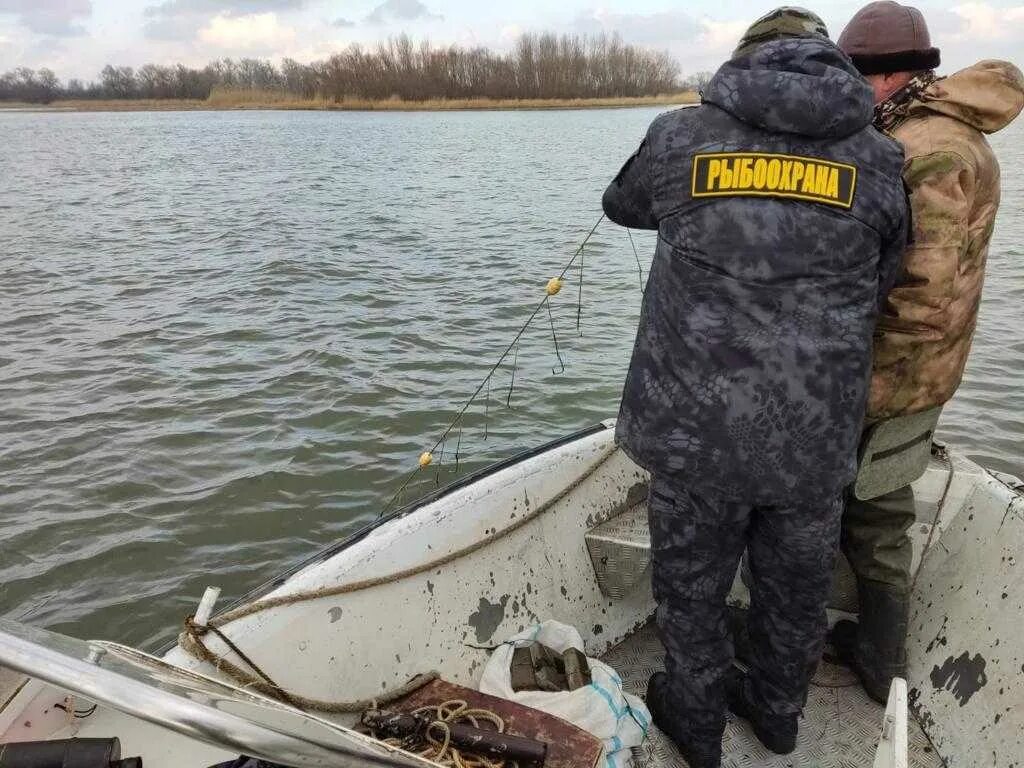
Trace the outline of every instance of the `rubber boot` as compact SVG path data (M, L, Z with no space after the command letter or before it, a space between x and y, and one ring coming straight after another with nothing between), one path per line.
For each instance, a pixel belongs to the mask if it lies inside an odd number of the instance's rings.
M777 754L784 755L792 753L796 747L798 728L798 720L796 716L783 717L766 714L753 703L750 691L750 682L748 676L737 668L733 668L727 683L727 694L730 711L735 715L748 721L755 735L766 748Z
M909 618L909 594L877 582L862 581L858 585L860 607L859 622L839 621L829 635L829 641L833 646L839 659L855 672L869 696L878 703L886 704L893 677L907 678L906 637Z
M726 612L726 621L728 630L733 646L735 659L745 665L749 665L752 658L752 651L747 621L748 610L729 605Z
M689 729L680 719L669 698L667 673L657 672L649 679L646 701L654 722L662 732L672 740L690 768L720 768L722 753L722 732L701 732Z

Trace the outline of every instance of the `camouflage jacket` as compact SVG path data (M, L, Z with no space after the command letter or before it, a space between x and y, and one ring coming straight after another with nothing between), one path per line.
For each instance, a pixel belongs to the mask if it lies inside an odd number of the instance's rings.
M888 120L894 124L893 135L906 148L905 180L911 192L915 242L906 254L903 270L879 320L875 343L875 357L868 416L876 419L923 411L943 404L953 396L962 378L976 323L989 244L1000 199L999 165L984 135L1003 128L1016 117L1024 105L1024 79L1018 68L1006 62L986 61L930 85L918 99L901 106Z
M907 204L901 177L903 156L898 144L872 128L872 90L838 49L824 40L792 39L768 43L725 64L704 91L702 106L671 112L655 120L641 146L604 193L604 209L611 219L624 226L658 229L659 235L616 429L619 442L635 462L705 495L762 504L808 502L834 495L852 480L867 394L872 336L879 303L895 275L906 242Z

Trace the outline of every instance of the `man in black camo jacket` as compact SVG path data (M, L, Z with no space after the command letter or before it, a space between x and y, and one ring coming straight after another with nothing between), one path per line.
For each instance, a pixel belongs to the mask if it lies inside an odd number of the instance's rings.
M692 768L719 767L726 707L747 718L766 747L785 754L795 749L797 724L826 631L826 605L838 543L844 490L853 479L864 414L876 313L897 273L908 232L907 200L901 178L901 147L872 128L873 90L836 46L818 16L802 9L782 8L757 21L703 92L701 106L662 114L604 194L606 215L622 226L658 230L659 236L617 425L617 439L629 456L652 473L649 504L658 626L667 651L666 672L653 677L647 695L656 722L677 744ZM749 627L753 651L749 674L732 671L732 650L726 631L725 602L744 548L748 549L753 581Z

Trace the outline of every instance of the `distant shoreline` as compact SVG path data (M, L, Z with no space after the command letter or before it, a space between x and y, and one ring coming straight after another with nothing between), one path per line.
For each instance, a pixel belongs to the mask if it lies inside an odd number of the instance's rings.
M700 99L696 92L687 92L637 97L562 99L462 99L452 100L434 99L419 101L397 99L377 100L352 99L340 101L316 99L300 99L284 95L261 93L248 94L235 92L230 94L215 94L206 100L163 99L153 100L58 100L49 104L9 103L0 102L0 111L61 112L208 111L261 110L326 111L410 111L537 110L619 108L653 106L669 106L696 103Z

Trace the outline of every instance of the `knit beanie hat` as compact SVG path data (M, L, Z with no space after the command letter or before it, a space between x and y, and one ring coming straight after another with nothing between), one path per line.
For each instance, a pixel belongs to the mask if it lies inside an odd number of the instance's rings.
M940 63L940 51L931 45L930 33L922 13L916 8L905 6L890 0L869 3L853 17L842 33L838 41L839 48L849 56L862 75L885 74L897 72L913 72L936 69Z
M811 11L802 8L786 6L770 12L753 23L743 36L735 52L734 57L742 56L750 53L758 46L764 43L783 38L802 38L813 37L829 39L828 30L823 20Z

